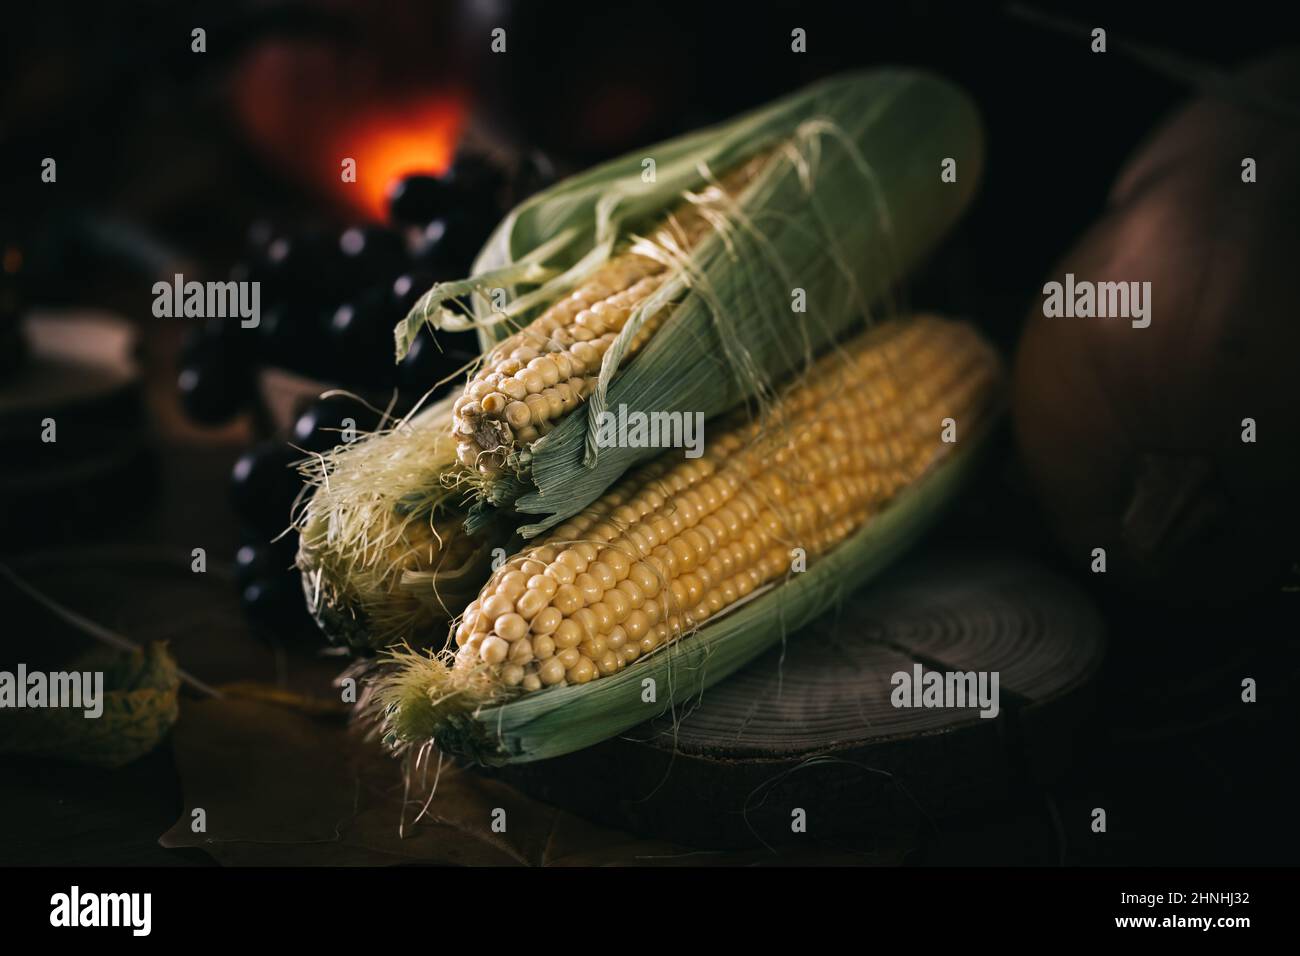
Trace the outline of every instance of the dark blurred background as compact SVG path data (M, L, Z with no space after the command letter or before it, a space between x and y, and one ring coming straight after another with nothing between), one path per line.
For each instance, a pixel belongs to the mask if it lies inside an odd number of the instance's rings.
M4 289L0 304L6 375L34 345L18 332L21 318L49 309L103 310L126 320L130 372L92 388L82 376L63 392L70 436L80 420L94 436L51 464L29 462L4 431L2 555L48 568L100 546L170 549L185 562L195 541L204 541L248 617L276 648L292 634L315 641L292 576L292 540L273 542L297 488L288 441L308 450L332 444L341 419L359 406L316 397L332 385L404 408L470 356L474 341L449 336L396 368L391 361L391 326L431 281L460 275L505 208L572 170L734 114L838 70L893 64L930 67L967 88L984 114L988 173L973 207L909 292L912 304L977 319L1008 352L1047 271L1099 212L1118 167L1166 112L1196 92L1184 81L1157 72L1118 49L1126 39L1228 69L1297 39L1292 10L1281 4L1237 4L1226 10L1114 3L1032 5L1109 31L1110 53L1090 54L1086 35L1045 29L1000 3L657 2L651 5L595 2L240 2L76 4L46 0L5 7L0 95L0 228ZM1232 801L1234 769L1218 760L1264 758L1228 744L1207 759L1203 741L1152 766L1150 709L1164 704L1137 689L1143 669L1191 667L1167 656L1178 634L1130 655L1107 677L1121 726L1140 726L1143 745L1108 763L1107 775L1145 772L1166 781L1147 801L1149 843L1121 847L1114 862L1180 861L1182 824L1225 807L1233 826L1206 835L1212 858L1273 859L1267 817ZM153 282L177 272L189 279L256 278L264 282L263 327L252 337L152 314ZM1032 553L1052 554L1010 465L952 534L1000 533ZM1169 627L1153 610L1110 607L1120 637ZM1171 812L1168 786L1202 787L1213 779L1213 800ZM240 674L243 652L211 655L210 679ZM1166 685L1192 709L1203 687L1192 678ZM358 182L340 182L341 158L357 159ZM808 53L790 53L792 28L807 30ZM57 183L41 182L43 158L57 159ZM492 29L506 30L507 54L491 53ZM206 53L192 52L194 28L205 29ZM70 604L81 593L61 577ZM972 858L989 850L971 836Z
M436 3L273 2L76 4L56 2L10 6L3 33L5 77L1 99L5 238L26 241L89 217L124 218L218 276L242 255L249 225L258 219L288 225L383 219L387 187L404 173L443 169L469 125L490 136L510 162L538 150L565 171L733 114L837 70L892 63L930 67L958 81L979 101L988 127L989 173L965 233L998 236L998 242L976 243L959 259L982 299L961 301L998 329L1014 329L1037 279L1098 209L1118 164L1163 112L1190 93L1185 84L1154 73L1118 51L1095 57L1081 38L1054 33L1013 15L1009 4L910 2L871 4L657 2L651 6L566 2L562 15L542 4L488 0ZM1297 35L1284 5L1235 5L1231 16L1151 5L1093 3L1038 6L1109 30L1112 44L1124 38L1180 52L1209 64L1233 67ZM92 260L32 261L34 299L90 299L109 269ZM356 189L340 188L338 155L356 155L363 173ZM144 314L148 289L126 287L116 293L126 314ZM40 160L58 158L58 189L39 189ZM789 53L790 28L808 30L808 53ZM507 30L508 55L491 54L489 30ZM191 53L191 29L207 30L207 53Z

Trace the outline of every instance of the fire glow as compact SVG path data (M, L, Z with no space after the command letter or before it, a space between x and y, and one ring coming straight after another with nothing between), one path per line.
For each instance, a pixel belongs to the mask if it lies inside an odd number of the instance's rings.
M466 110L463 98L449 94L419 101L396 110L371 111L352 120L333 137L335 156L339 157L332 171L337 196L359 214L376 221L385 218L387 195L393 183L412 172L441 174L451 165L465 119ZM356 182L343 182L339 172L339 164L345 156L356 160Z
M449 167L467 118L469 100L464 90L451 83L415 89L365 78L345 71L330 50L272 47L258 52L238 75L234 89L234 108L255 149L286 173L342 206L352 215L376 222L385 218L387 193L396 180L413 172L442 173ZM355 181L344 181L345 160L355 161Z

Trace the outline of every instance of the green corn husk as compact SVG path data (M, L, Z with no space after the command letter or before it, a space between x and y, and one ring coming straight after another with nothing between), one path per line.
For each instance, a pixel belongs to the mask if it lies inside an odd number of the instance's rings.
M743 159L771 150L774 158L735 202L719 213L715 231L673 265L673 276L635 312L603 362L599 387L590 400L531 448L517 473L482 484L481 501L536 518L519 531L530 538L584 508L628 467L656 453L657 449L599 448L595 442L596 413L623 405L633 410L717 414L751 397L762 401L774 383L869 317L955 221L973 193L982 167L982 135L976 110L964 92L935 76L910 70L884 70L832 78L723 125L636 152L565 181L523 203L501 223L474 264L474 277L433 287L395 331L399 359L425 323L448 330L478 326L485 349L526 323L597 268L644 222ZM619 362L638 327L662 307L674 310L633 362L620 369ZM941 182L941 162L956 159L957 183ZM507 288L509 305L495 313L490 289ZM807 312L792 312L792 293L797 287L806 293ZM641 181L646 158L656 160L656 182ZM492 509L480 507L470 517L471 530L487 519ZM455 311L451 304L468 305L472 318Z
M744 665L884 570L926 531L950 503L977 462L992 426L984 425L848 540L804 570L770 586L731 612L618 673L586 684L552 688L474 710L436 712L429 691L446 662L419 652L395 652L364 707L386 744L396 751L420 748L432 741L441 750L492 767L554 758L595 744L677 708ZM656 681L657 703L643 700L644 680Z

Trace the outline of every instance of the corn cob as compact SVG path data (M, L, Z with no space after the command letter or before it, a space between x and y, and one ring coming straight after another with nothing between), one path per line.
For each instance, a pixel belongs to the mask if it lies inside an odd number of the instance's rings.
M557 426L562 418L584 402L596 387L602 360L634 311L671 276L670 261L689 252L710 231L711 221L704 202L738 194L759 172L767 158L762 155L738 166L702 196L680 203L643 242L607 261L577 289L551 306L533 322L495 347L486 357L454 405L453 429L460 463L488 477L496 477L514 461L520 446L527 447ZM635 355L669 313L662 309L636 331L624 359Z
M324 631L336 641L357 649L378 648L398 639L411 640L433 632L453 615L457 606L453 576L475 562L481 542L461 530L463 516L426 514L401 520L387 536L375 542L367 555L342 555L330 547L322 523L308 522L301 533L297 565L305 572L303 580L309 608ZM482 575L486 577L488 564L482 561ZM377 569L368 575L362 567Z
M972 195L982 167L982 140L977 113L966 94L935 77L911 71L878 71L829 79L725 124L642 149L555 185L512 210L481 251L468 278L435 284L394 331L398 359L422 330L478 328L485 353L493 353L456 407L454 454L464 485L476 500L466 525L471 531L494 508L528 518L518 533L530 539L583 510L627 470L647 460L646 449L603 444L597 433L601 412L621 408L719 415L756 396L770 396L776 385L861 324L888 296L950 226ZM721 236L692 242L688 229L673 243L635 242L635 235L718 171L737 170L758 158L760 170L730 198L699 210ZM942 190L920 172L934 155L954 157L965 173ZM548 308L554 310L526 343L519 327ZM640 179L647 155L657 162L654 183ZM518 348L520 367L501 369ZM606 280L577 298L588 279ZM562 353L564 367L548 367Z
M951 446L939 440L945 417L973 430L985 417L998 369L997 357L969 326L932 318L882 324L818 363L804 378L785 389L764 420L732 417L698 460L682 460L672 452L641 468L592 505L507 562L468 607L456 631L457 651L450 679L487 698L604 678L674 641L789 573L794 547L811 559L841 543L942 458Z
M293 516L300 543L297 558L309 610L329 639L357 651L376 650L398 640L419 643L445 640L447 623L473 598L490 574L490 553L499 536L489 529L474 536L463 531L464 515L442 477L455 466L453 445L447 435L451 401L445 400L387 430L369 435L303 462L301 472L314 491Z
M540 391L550 415L554 398L563 405L700 413L711 418L759 395L849 333L933 246L969 201L982 166L982 138L975 107L964 93L935 77L910 71L883 71L832 78L722 125L639 150L559 183L510 211L478 256L471 276L431 287L394 332L398 360L425 329L478 327L485 353L500 349L480 375L482 382L501 372L490 363L511 358L501 341L540 311L566 302L599 274L608 276L607 288L592 286L591 307L610 294L637 301L599 367L599 388L591 393L592 363L563 370L577 390L559 391L560 373ZM441 624L473 599L489 575L482 561L505 521L530 520L517 534L530 539L593 505L618 477L648 458L646 449L596 446L593 416L580 412L521 426L522 441L507 416L511 401L487 400L488 414L458 414L489 393L449 399L415 418L436 428L402 426L324 456L308 476L317 489L294 517L304 542L299 561L313 611L327 631L357 647L375 648L399 637L419 646L448 636ZM873 532L854 539L904 540L940 503L966 457L956 459ZM448 574L442 518L460 519L475 542L472 559ZM956 157L963 171L959 182L936 189L933 176L918 173L933 155ZM575 310L558 322L555 355L574 352L587 333ZM656 228L646 229L690 192L718 195L686 206ZM412 521L424 522L441 544L436 555L427 541L406 539ZM804 574L781 590L793 604L820 574ZM845 567L849 576L874 563L886 549L878 547ZM789 295L806 296L807 314L792 314ZM641 178L647 155L658 164L653 184ZM725 190L701 188L723 170ZM716 221L722 241L698 238ZM504 287L513 295L503 309L495 292ZM713 635L727 631L727 621L711 625ZM478 470L467 482L466 459Z

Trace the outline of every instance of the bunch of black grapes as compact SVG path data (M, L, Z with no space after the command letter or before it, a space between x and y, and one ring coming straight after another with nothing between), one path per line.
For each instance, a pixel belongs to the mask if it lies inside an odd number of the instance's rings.
M408 407L438 382L452 376L478 352L474 333L421 333L402 363L394 363L393 327L435 282L469 275L472 260L507 208L554 177L546 160L529 158L509 175L480 156L462 155L443 176L410 175L393 184L389 196L389 221L385 226L353 225L331 231L314 227L281 233L261 222L250 228L247 258L233 269L232 279L261 282L261 321L257 328L242 328L238 319L209 320L185 345L179 382L184 409L195 422L217 426L256 405L256 369L265 365L287 369L324 384L375 397L382 406L397 391L400 406ZM302 410L287 441L279 435L260 442L237 460L232 477L234 502L245 532L236 563L245 608L251 617L280 633L311 630L293 561L297 536L286 532L291 506L303 487L294 465L306 451L324 451L340 443L352 430L361 435L379 425L378 417L354 399L336 396L318 399Z

